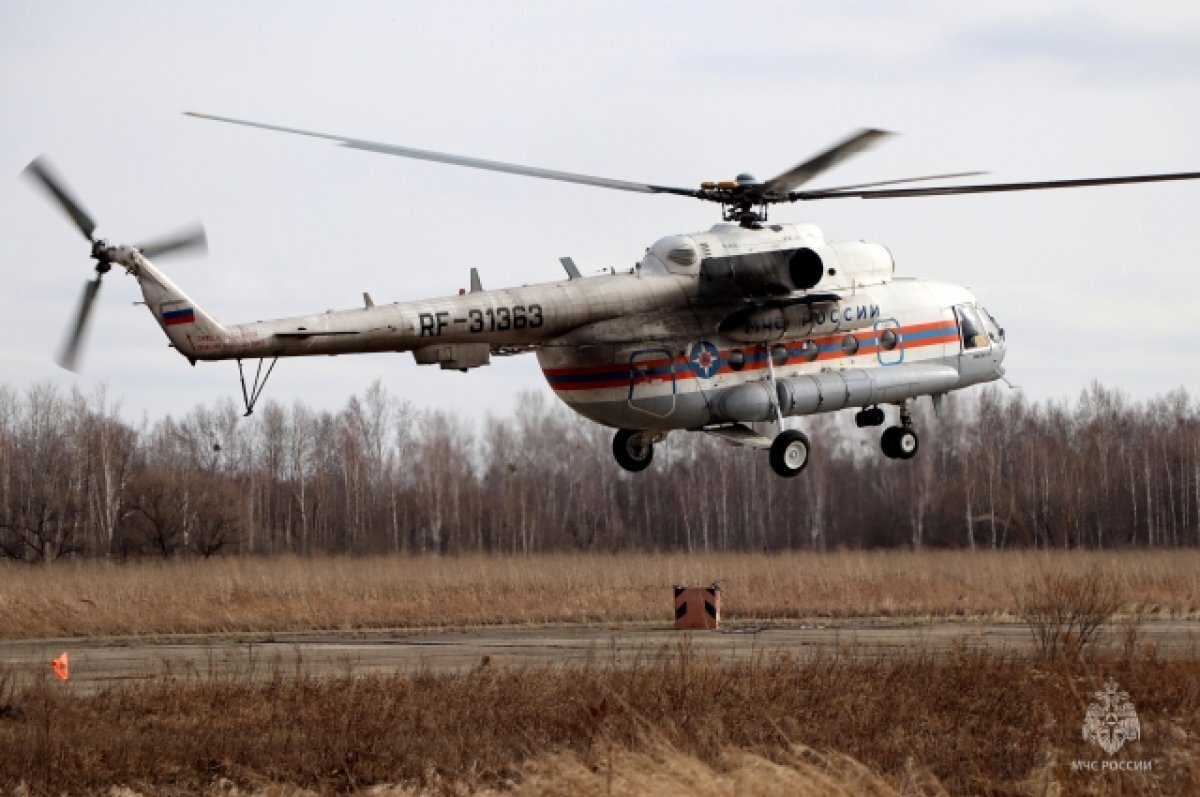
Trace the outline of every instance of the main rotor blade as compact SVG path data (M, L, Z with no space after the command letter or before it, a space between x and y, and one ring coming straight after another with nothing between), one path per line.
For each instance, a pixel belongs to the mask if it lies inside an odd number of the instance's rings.
M198 224L167 236L136 246L147 259L151 259L191 249L198 249L203 252L207 252L207 243L205 229Z
M795 166L791 169L765 182L758 190L763 195L784 195L810 180L818 174L865 150L883 138L892 135L890 132L876 129L863 129L853 134L846 139L813 157Z
M86 332L86 327L100 286L101 278L99 274L94 280L88 281L85 285L78 311L75 317L75 322L64 344L57 362L63 368L72 371L78 371L77 367L79 351Z
M967 172L951 173L918 177L897 179L819 189L819 192L840 192L884 186L926 181L940 179L954 179L989 174L985 171L971 171Z
M579 174L438 152L345 137L194 112L184 112L193 117L306 136L333 141L347 148L487 170L619 190L644 193L666 193L690 196L695 196L699 193L692 189L668 187Z
M95 223L66 187L65 183L56 175L48 160L42 155L32 161L23 171L24 175L42 187L71 219L84 236L90 241L94 240Z
M826 190L794 192L791 196L795 200L815 200L846 197L871 199L917 197L1002 192L1097 186L1200 179L1200 172L1158 174L1044 181L947 186L917 188L855 191Z

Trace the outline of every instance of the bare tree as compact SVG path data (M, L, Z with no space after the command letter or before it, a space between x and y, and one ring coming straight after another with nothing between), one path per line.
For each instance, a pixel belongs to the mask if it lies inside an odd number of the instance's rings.
M248 420L227 401L138 429L125 425L103 389L87 396L38 385L22 394L0 387L0 555L32 562L139 549L166 555L254 552L493 551L532 553L551 550L653 548L691 551L891 546L1048 547L1200 544L1200 408L1183 390L1141 403L1094 384L1073 402L1032 402L994 386L956 394L940 418L933 418L927 401L911 406L924 442L916 461L898 462L878 456L878 430L855 429L849 412L788 421L809 432L815 447L807 472L796 480L775 479L758 453L694 434L673 434L648 471L634 475L620 470L610 459L611 431L583 420L540 391L520 396L515 414L488 419L482 440L462 418L446 411L416 411L376 383L336 413L268 402Z

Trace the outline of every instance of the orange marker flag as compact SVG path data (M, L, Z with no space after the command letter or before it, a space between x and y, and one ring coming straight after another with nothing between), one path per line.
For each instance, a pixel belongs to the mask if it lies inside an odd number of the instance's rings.
M61 681L66 681L69 677L68 654L65 650L56 658L51 661L51 665L57 678Z

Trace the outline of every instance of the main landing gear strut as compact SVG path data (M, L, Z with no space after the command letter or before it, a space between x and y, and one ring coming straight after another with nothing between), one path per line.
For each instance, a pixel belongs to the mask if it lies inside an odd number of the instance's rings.
M769 446L769 463L777 475L787 478L795 477L804 469L809 460L810 442L806 435L798 430L785 429L782 411L778 401L779 394L775 373L772 353L769 347L764 344L765 361L767 365L772 401L776 424L779 431Z

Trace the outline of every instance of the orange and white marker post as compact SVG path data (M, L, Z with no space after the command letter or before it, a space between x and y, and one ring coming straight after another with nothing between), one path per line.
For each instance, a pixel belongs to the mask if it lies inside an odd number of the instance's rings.
M69 679L69 667L68 652L63 651L59 656L51 661L51 665L53 669L54 673L58 680L65 681Z

